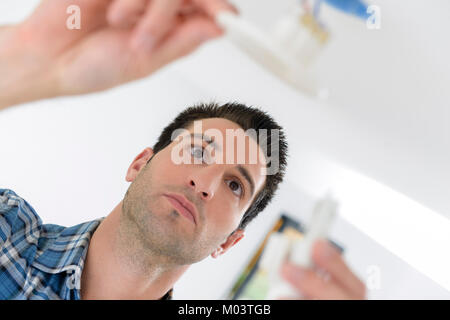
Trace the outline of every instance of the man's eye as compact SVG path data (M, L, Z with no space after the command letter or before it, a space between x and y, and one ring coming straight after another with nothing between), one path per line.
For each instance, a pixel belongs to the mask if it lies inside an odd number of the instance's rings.
M243 190L242 185L238 182L234 180L228 180L227 183L229 187L236 196L241 197L243 192Z
M194 158L201 159L203 159L203 148L198 146L191 146L191 151L190 149L191 154Z

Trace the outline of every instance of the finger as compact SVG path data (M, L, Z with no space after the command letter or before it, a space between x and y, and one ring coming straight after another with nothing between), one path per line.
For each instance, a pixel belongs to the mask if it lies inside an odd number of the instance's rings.
M148 0L115 0L108 9L107 16L108 23L113 26L118 27L128 27L136 23L141 16L145 13L145 9L148 2Z
M124 28L131 28L135 26L142 18L145 13L145 10L149 0L133 0L138 2L134 5L125 0L115 0L121 3L125 3L126 5L118 6L110 11L108 19L109 24L115 27ZM187 17L193 14L198 13L200 9L194 4L189 0L185 0L181 6L178 11L178 16Z
M317 275L314 271L296 266L289 263L282 266L282 276L301 292L300 293L308 299L329 300L342 300L351 299L347 292L340 287L333 281L326 281Z
M158 44L160 40L166 36L173 27L174 22L177 17L178 10L179 10L183 0L152 0L146 10L146 12L139 23L132 41L132 46L136 49L150 51Z
M218 37L223 34L220 28L208 18L199 14L197 17L193 17L183 21L169 37L163 41L163 43L155 51L154 59L160 60L159 63L166 64L176 59L186 55L197 49L200 45L209 40Z
M224 0L192 0L192 1L204 10L209 16L213 18L219 13L223 11L231 11L236 13L237 14L239 13L237 8L228 1Z
M351 271L338 251L333 245L326 240L319 240L314 244L312 257L315 264L319 267L327 271L334 280L349 291L351 295L364 299L366 290L364 283Z
M198 11L199 9L199 7L192 2L190 1L184 0L180 8L179 13L183 15L187 15L192 14Z
M203 15L191 18L186 20L178 18L173 31L151 52L141 51L133 51L132 58L127 68L127 73L131 79L143 78L167 64L179 58L188 54L193 51L199 46L206 41L221 35L222 31L208 18Z

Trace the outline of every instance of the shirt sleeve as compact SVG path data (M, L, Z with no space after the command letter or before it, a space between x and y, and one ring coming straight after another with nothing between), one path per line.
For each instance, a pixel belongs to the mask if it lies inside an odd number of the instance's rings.
M24 241L29 245L37 243L39 236L40 226L42 225L42 221L31 206L23 199L11 190L5 189L0 189L0 248L4 250L6 245L10 245L20 247L16 245Z
M3 248L8 239L10 239L12 231L12 227L15 223L17 213L15 212L13 203L10 198L9 195L13 193L12 190L0 189L0 248Z
M24 286L28 283L28 288L32 288L26 280L29 272L28 268L36 255L37 245L39 241L39 232L42 222L30 205L11 190L5 189L0 189L0 299L23 299Z

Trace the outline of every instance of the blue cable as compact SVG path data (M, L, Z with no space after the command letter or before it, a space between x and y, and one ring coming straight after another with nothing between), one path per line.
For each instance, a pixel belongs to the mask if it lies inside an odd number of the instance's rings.
M362 19L366 19L370 16L367 12L368 5L363 2L364 1L356 0L324 0L327 4L337 9L352 15L354 15Z

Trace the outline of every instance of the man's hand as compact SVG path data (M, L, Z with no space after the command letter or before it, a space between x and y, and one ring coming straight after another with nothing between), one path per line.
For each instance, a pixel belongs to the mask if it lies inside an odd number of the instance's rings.
M214 14L221 10L236 10L225 0L43 0L33 14L21 24L0 32L0 72L3 76L0 80L0 106L56 96L86 93L108 89L123 83L147 76L161 67L191 52L204 42L221 35L222 31L214 22ZM66 23L71 14L68 8L73 5L79 6L81 15L81 29L70 30Z
M306 299L330 300L351 299L366 299L366 289L364 283L354 275L348 267L340 254L331 244L323 240L319 240L314 245L312 258L317 268L322 271L320 276L316 271L286 263L282 269L282 273L283 277L299 290L299 295Z

